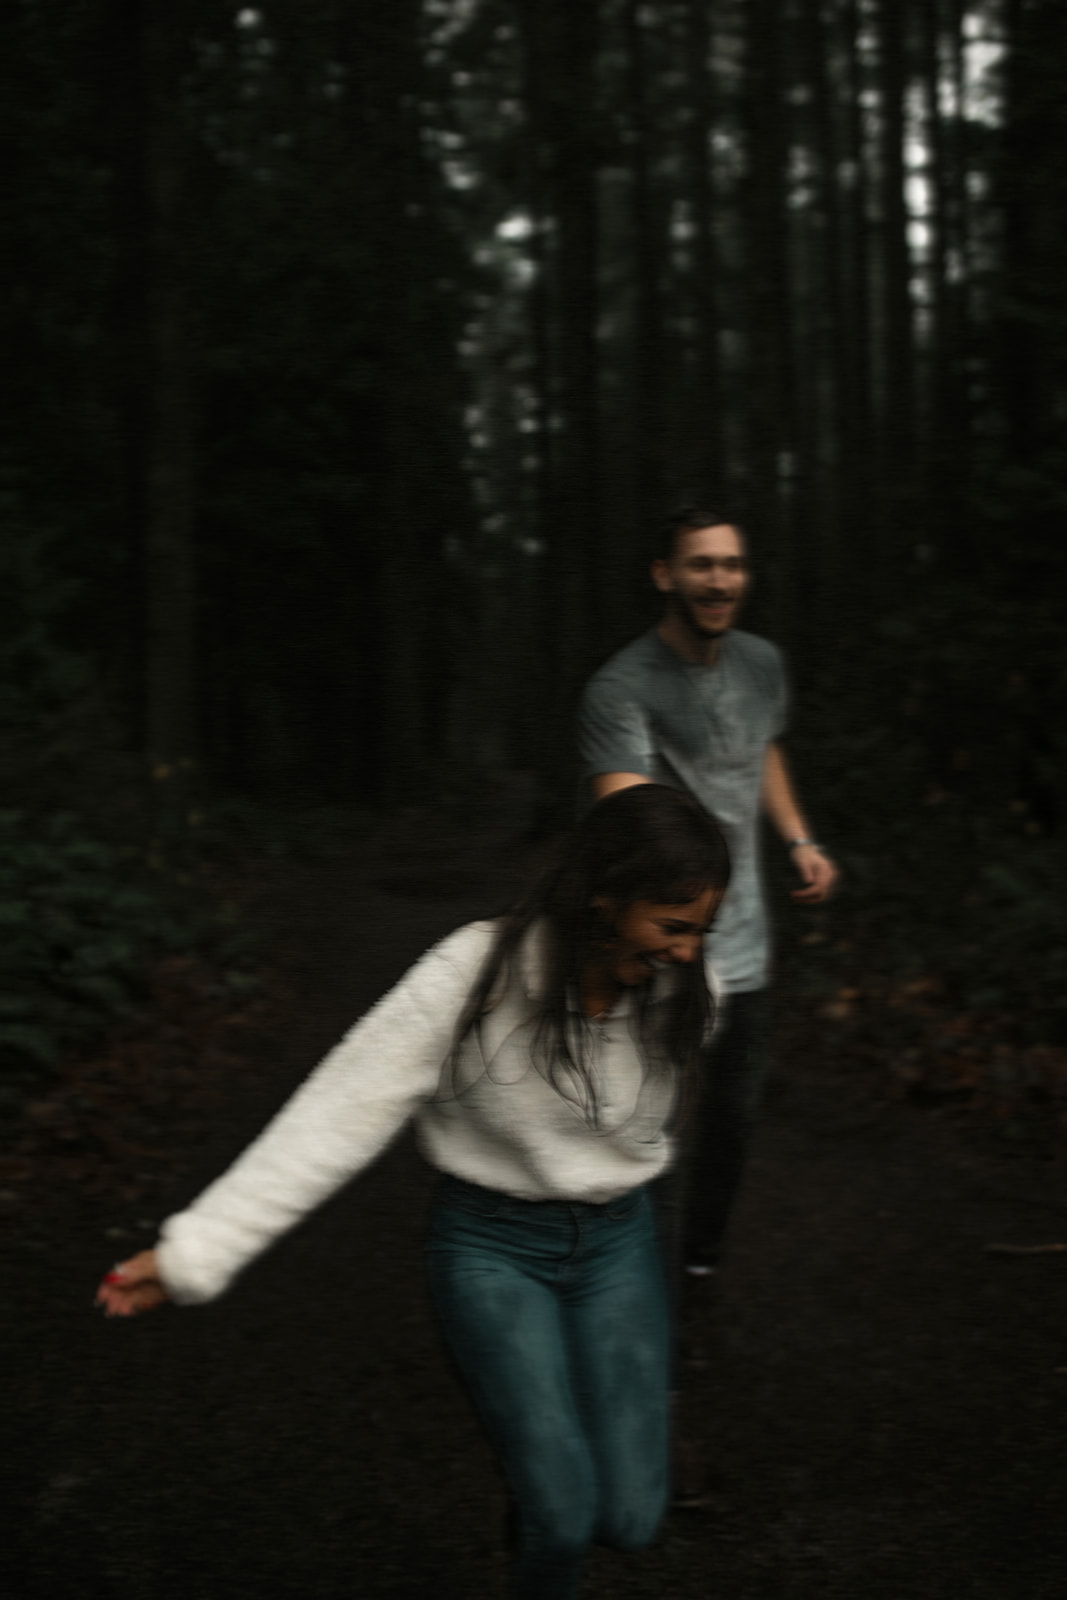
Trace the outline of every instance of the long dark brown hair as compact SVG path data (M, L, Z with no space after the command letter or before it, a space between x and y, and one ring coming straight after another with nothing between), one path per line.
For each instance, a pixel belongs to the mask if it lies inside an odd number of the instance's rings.
M608 901L620 909L639 901L673 905L688 904L709 889L723 891L731 873L725 841L715 821L687 793L659 784L638 784L616 792L595 804L557 851L554 860L515 907L502 918L498 934L457 1024L444 1080L458 1093L456 1069L461 1048L503 989L513 981L522 942L535 923L540 925L544 985L533 1048L534 1064L560 1094L577 1076L589 1121L597 1123L597 1095L589 1064L590 1028L578 1004L582 971L603 955L612 931L596 901ZM673 1070L684 1082L691 1076L703 1041L710 1035L713 1006L701 960L677 967L670 997L653 1007L651 983L636 987L632 1026L647 1070Z

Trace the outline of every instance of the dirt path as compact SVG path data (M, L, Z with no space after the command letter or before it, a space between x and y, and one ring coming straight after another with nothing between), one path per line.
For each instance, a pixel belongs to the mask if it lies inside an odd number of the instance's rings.
M146 1225L185 1201L230 1157L341 1030L438 935L497 904L513 884L497 839L408 841L402 870L381 871L373 861L289 876L275 896L276 915L294 952L292 1016L258 1047L262 1073L237 1092L154 1209L54 1195L42 1222L16 1243L5 1366L13 1380L15 1440L6 1453L18 1531L8 1546L11 1600L294 1600L502 1594L502 1498L490 1460L438 1348L420 1282L419 1239L430 1179L407 1141L248 1274L223 1303L119 1326L89 1312L91 1288L108 1260L140 1244ZM586 1588L587 1599L729 1596L731 1600L1045 1600L1064 1591L1067 1254L991 1254L986 1246L1067 1242L1067 1194L1049 1169L979 1153L929 1113L872 1100L870 1085L803 1060L781 1062L739 1217L716 1321L714 1362L691 1381L688 1406L716 1461L719 1487L713 1509L672 1517L659 1548L637 1558L595 1557Z

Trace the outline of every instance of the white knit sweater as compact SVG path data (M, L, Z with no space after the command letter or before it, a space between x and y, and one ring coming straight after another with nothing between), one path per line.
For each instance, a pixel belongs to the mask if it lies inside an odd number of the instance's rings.
M665 1128L674 1098L670 1071L645 1072L631 1033L628 995L609 1016L593 1026L592 1069L598 1100L596 1125L586 1116L576 1079L557 1092L532 1063L530 1048L543 986L540 940L535 929L522 948L519 973L463 1047L454 1085L440 1082L456 1023L490 947L497 925L485 921L460 928L421 958L325 1058L253 1144L188 1209L166 1220L158 1249L159 1271L171 1297L182 1304L207 1301L222 1293L242 1268L374 1159L413 1116L420 1148L430 1164L447 1173L519 1198L607 1202L658 1175L669 1162L673 1147ZM675 975L664 971L653 980L658 1001L668 994Z

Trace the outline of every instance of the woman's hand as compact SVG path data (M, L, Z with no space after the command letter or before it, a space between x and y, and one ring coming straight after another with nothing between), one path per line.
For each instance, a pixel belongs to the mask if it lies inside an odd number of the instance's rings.
M155 1250L147 1250L116 1266L106 1274L97 1291L95 1303L101 1307L107 1316L131 1316L154 1308L169 1299L167 1293L159 1277Z

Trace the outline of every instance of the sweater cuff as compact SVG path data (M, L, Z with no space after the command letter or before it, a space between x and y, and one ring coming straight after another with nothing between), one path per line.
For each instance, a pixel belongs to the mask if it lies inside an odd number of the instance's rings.
M228 1288L240 1269L234 1269L225 1261L211 1259L212 1253L204 1248L203 1241L195 1242L186 1235L196 1226L188 1213L180 1213L164 1221L160 1239L155 1248L159 1278L170 1300L179 1305L190 1305L207 1303L219 1297Z

